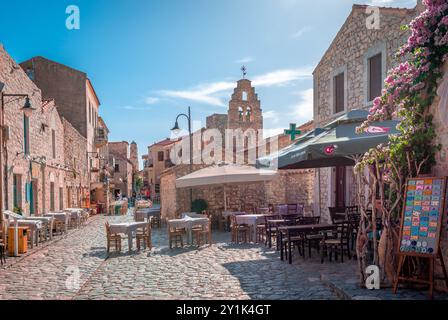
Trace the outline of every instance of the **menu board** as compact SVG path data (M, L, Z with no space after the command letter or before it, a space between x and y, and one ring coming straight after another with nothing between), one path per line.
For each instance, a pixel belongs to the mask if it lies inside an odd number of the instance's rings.
M406 190L399 249L400 253L411 255L436 255L438 252L440 233L441 235L441 227L445 210L446 184L446 178L416 178L414 179L409 179L406 188Z

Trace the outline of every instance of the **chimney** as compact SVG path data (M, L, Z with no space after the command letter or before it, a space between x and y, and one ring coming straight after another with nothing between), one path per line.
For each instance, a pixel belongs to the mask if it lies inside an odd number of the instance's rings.
M423 0L417 0L416 9L419 13L421 13L425 11L426 10L426 6L423 4Z

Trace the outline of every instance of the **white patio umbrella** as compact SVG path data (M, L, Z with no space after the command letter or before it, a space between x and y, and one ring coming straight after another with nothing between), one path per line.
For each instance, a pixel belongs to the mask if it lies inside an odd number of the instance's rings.
M177 179L176 182L176 188L182 188L197 187L213 185L223 185L224 189L224 207L227 211L227 201L225 185L232 184L244 184L249 183L271 181L276 177L277 172L273 170L263 169L258 169L252 166L244 165L216 165L202 169Z

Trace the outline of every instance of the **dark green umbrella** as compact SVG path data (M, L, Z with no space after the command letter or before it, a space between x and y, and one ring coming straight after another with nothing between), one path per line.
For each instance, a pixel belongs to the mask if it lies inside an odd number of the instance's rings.
M258 159L258 167L276 167L278 164L278 169L298 169L343 166L350 166L354 165L353 156L361 155L380 144L388 142L389 135L399 133L396 128L398 121L386 121L371 124L363 133L357 134L356 129L367 118L368 112L361 110L354 110L337 119L319 130L315 130L316 136L303 139L273 155Z

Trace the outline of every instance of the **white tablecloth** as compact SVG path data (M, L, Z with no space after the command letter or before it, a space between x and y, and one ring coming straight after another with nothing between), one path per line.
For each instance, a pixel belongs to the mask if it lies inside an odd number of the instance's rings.
M53 235L53 224L54 218L52 217L39 217L34 216L30 217L25 217L24 220L36 221L40 221L42 223L43 227L48 228L50 232L50 239L52 239Z
M222 215L223 217L227 218L231 216L246 215L246 213L244 212L235 212L225 211L227 212L223 212Z
M63 222L65 225L65 231L69 230L68 229L68 222L70 215L64 212L60 212L56 213L48 213L44 214L44 217L52 217L57 221Z
M253 237L254 242L256 238L256 229L257 225L265 222L265 215L259 214L255 214L251 215L237 215L236 218L236 222L239 224L245 224L250 226L253 236Z
M190 245L192 242L192 228L195 226L205 226L209 224L209 219L205 217L191 217L187 215L185 215L185 217L181 219L177 219L169 220L168 223L169 228L185 228L187 232L188 238L187 240Z
M133 250L132 249L132 245L134 236L137 229L146 227L149 224L146 222L129 222L127 223L122 223L110 224L110 229L111 233L115 234L119 233L126 234L128 237L128 241L129 251Z

